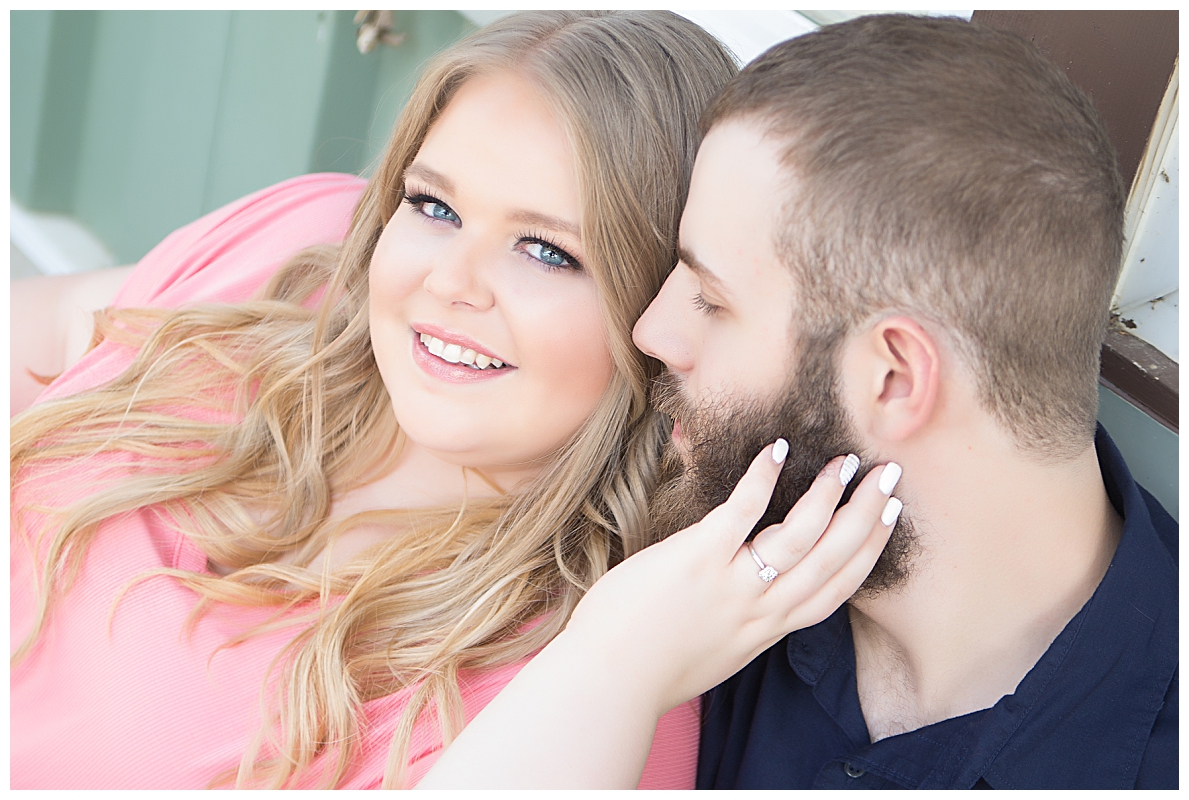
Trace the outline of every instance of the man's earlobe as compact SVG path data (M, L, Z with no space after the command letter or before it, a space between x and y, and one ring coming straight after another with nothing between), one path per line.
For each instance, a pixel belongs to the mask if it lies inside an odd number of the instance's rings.
M882 320L872 328L869 339L878 381L871 411L872 435L887 441L902 441L912 436L928 424L935 411L939 394L940 368L939 350L933 336L915 320L903 315Z

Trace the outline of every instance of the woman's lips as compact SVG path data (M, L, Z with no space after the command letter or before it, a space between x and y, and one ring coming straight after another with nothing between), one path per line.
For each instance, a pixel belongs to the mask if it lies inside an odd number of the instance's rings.
M422 329L422 331L413 330L411 334L412 356L414 362L429 376L449 383L464 384L493 380L515 371L516 367L506 365L501 368L476 369L464 363L452 363L432 354L421 340L421 331L436 336L431 330ZM460 344L469 342L455 338Z
M507 360L484 345L462 334L428 323L415 323L410 326L416 334L426 334L441 340L446 344L457 344L463 349L470 349L485 355L490 359L496 359L506 364Z

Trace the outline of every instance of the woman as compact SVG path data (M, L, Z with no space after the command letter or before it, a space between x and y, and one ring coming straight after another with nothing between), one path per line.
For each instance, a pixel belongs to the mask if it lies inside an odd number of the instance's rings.
M367 188L344 176L309 176L266 190L177 231L140 263L96 328L97 345L12 425L12 784L43 787L404 786L415 784L447 741L561 629L586 588L616 563L649 545L647 499L655 485L662 428L645 400L654 367L631 345L630 329L673 263L677 225L693 159L698 112L736 67L712 36L674 14L521 14L499 21L438 57L427 67ZM641 785L691 787L697 708L686 704L665 717Z

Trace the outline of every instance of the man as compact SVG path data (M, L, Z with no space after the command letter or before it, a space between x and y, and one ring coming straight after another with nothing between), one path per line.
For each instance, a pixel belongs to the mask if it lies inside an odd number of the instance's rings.
M674 439L683 469L657 500L658 523L670 530L706 527L755 452L780 435L791 441L790 455L761 526L782 519L824 462L839 453L856 452L867 465L891 461L903 467L901 519L873 573L847 604L823 621L786 636L705 697L697 784L703 788L1104 788L1177 786L1177 524L1133 480L1114 445L1096 423L1098 357L1120 264L1125 194L1111 145L1089 101L1034 48L1013 35L953 20L868 16L777 45L746 68L710 107L681 229L681 261L635 329L636 345L668 365L657 403L675 419ZM612 616L600 581L579 607L572 627L524 672L551 709L611 708L595 735L571 764L560 751L549 758L578 774L578 760L607 769L625 756L615 737L635 742L633 706L649 706L651 694L635 690L674 648L584 671L582 659L597 660L598 649L574 647L596 613ZM757 537L755 559L785 572L792 558ZM548 731L549 747L562 738L554 718L529 713L521 693L519 711ZM647 550L607 576L621 596L635 563ZM646 637L627 630L619 656L647 648ZM664 632L642 608L629 628Z
M1177 590L1176 527L1154 500L1135 485L1104 431L1095 435L1097 363L1121 256L1124 195L1111 146L1089 102L1043 56L1014 36L953 21L862 19L779 45L759 59L713 104L682 226L683 261L636 329L637 344L673 368L690 402L747 386L758 397L780 396L768 430L731 412L733 401L715 403L712 439L739 442L754 431L753 447L811 415L831 418L817 432L825 458L848 449L890 459L904 467L901 543L844 610L772 648L707 699L698 779L700 787L863 786L970 788L1176 786ZM790 342L757 339L752 330L780 306L795 309ZM728 354L746 352L750 341L769 357L749 365ZM693 294L720 311L681 310Z

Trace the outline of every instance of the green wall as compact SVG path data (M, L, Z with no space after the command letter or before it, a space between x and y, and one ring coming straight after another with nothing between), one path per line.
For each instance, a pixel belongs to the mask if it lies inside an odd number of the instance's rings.
M1124 458L1135 480L1155 497L1174 519L1179 519L1179 436L1107 388L1099 386L1099 421L1110 435Z
M286 178L309 172L336 171L369 174L425 60L475 28L454 11L396 11L396 30L407 35L400 47L379 46L368 55L357 52L351 11L18 11L10 12L11 60L11 195L27 209L71 215L105 241L120 264L135 261L172 230L232 200Z

